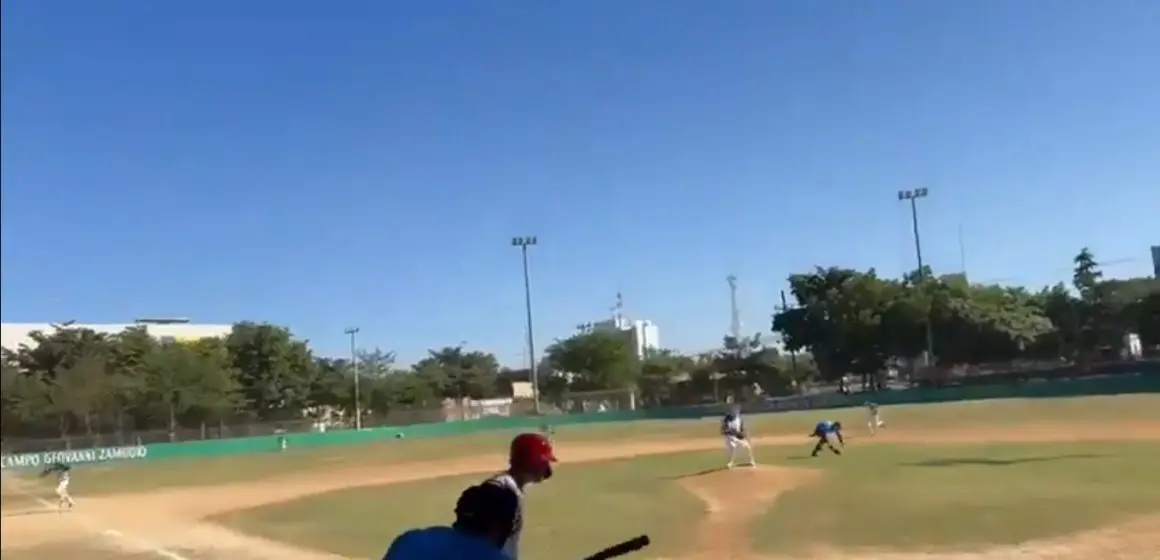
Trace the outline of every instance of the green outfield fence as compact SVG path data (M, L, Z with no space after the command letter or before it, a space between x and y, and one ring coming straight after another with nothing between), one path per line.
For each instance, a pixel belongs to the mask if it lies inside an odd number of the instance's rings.
M260 453L277 452L284 442L293 449L374 443L402 439L457 436L495 430L536 429L545 424L566 425L665 419L692 419L720 414L723 405L575 414L539 417L487 417L479 420L420 424L402 427L383 427L360 430L342 430L319 433L304 433L130 446L11 454L0 457L0 465L4 470L40 468L51 462L78 464L129 461L210 458ZM1130 374L1069 380L1030 380L1025 383L930 389L910 389L848 395L834 393L777 398L742 405L746 413L758 413L860 406L868 398L882 405L929 403L1008 398L1040 398L1143 393L1160 393L1160 374Z

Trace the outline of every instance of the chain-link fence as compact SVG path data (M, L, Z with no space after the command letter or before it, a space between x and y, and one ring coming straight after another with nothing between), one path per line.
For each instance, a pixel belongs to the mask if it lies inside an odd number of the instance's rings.
M174 430L150 430L68 435L55 438L4 438L0 448L5 453L14 453L220 439L354 428L352 420L338 412L309 418L299 418L282 421L239 421L179 427ZM1024 382L1032 378L1050 379L1128 373L1160 375L1160 358L1146 357L1085 364L1081 367L1070 363L1013 364L974 366L964 371L933 368L920 372L901 386L863 387L863 391L888 390L910 386L941 386ZM710 391L714 398L693 398L707 394L705 387L692 387L682 399L680 387L674 386L672 394L662 401L644 399L633 391L621 390L566 393L555 398L541 398L541 414L548 415L608 412L667 406L710 405L721 402L742 402L761 397L733 386ZM447 400L439 407L394 408L384 413L369 412L362 416L362 428L474 420L490 416L525 416L535 413L532 399L507 399L484 400ZM838 384L803 392L842 392Z
M4 453L12 453L127 446L272 435L282 433L302 433L355 428L353 419L332 411L314 418L299 418L281 421L248 421L242 420L194 426L180 426L173 430L158 429L81 434L69 434L55 438L26 438L6 437L1 446ZM459 401L447 400L439 407L394 408L384 413L363 413L361 425L364 429L387 426L406 426L415 424L473 420L489 416L519 416L531 414L535 408L530 400L516 399L494 399L481 401L464 399Z
M315 411L312 417L273 421L240 420L193 426L179 426L171 431L166 429L108 431L85 434L70 433L56 438L4 438L2 448L4 453L13 453L141 445L273 435L278 434L328 431L354 428L353 418L338 411ZM491 416L526 416L536 413L533 399L479 399L445 400L440 407L397 407L382 413L371 411L363 412L361 425L363 429L390 426L406 426L416 424L475 420ZM616 390L566 394L558 399L541 399L541 414L549 415L631 410L639 407L640 403L634 391Z

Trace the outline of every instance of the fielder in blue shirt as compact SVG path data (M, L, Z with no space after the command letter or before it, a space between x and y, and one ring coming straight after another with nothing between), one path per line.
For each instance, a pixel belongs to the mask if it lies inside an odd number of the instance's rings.
M458 500L455 511L456 519L452 526L439 526L410 530L398 536L391 544L382 560L508 560L502 548L514 529L519 505L519 497L501 485L484 483L465 490Z
M817 437L817 443L810 456L816 457L823 447L828 447L835 455L841 455L840 446L844 446L844 440L841 432L842 426L840 422L822 421L816 425L811 437ZM836 440L838 445L834 445Z

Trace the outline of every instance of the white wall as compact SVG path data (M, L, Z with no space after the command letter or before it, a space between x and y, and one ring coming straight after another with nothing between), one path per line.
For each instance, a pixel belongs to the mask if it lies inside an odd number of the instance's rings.
M646 350L655 350L661 348L659 337L659 327L651 321L647 320L623 321L618 322L615 318L591 323L589 328L594 331L619 332L630 337L630 343L638 357L644 356Z
M148 333L160 339L171 338L176 341L190 341L205 338L226 336L231 330L233 325L185 324L155 325L118 324L74 324L69 327L89 329L99 333L112 334L119 333L131 327L144 326ZM18 349L20 345L32 343L29 334L34 331L51 332L54 327L48 323L0 323L0 346L13 351Z
M661 348L659 337L659 330L656 324L650 321L634 321L632 326L637 355L643 356L646 350L657 350Z

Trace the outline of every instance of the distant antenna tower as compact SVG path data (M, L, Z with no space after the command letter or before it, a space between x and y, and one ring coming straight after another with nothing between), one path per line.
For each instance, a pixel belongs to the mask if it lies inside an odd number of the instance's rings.
M736 341L740 341L741 337L742 326L741 321L737 298L737 277L731 273L726 279L730 289L731 318L730 335Z
M624 328L623 307L623 298L621 293L617 291L616 298L616 302L612 309L613 313L614 325L619 329Z

